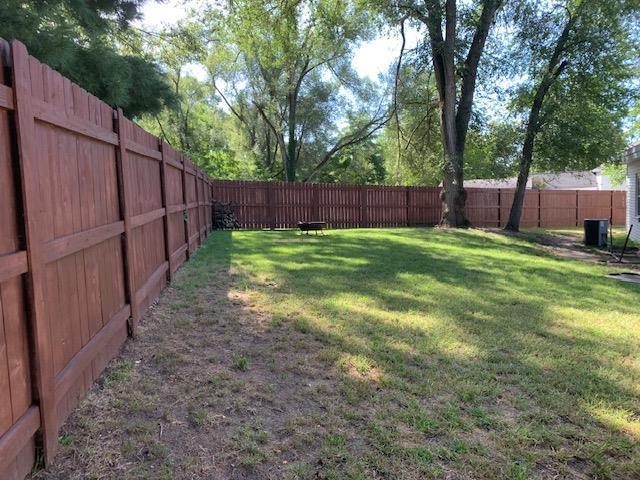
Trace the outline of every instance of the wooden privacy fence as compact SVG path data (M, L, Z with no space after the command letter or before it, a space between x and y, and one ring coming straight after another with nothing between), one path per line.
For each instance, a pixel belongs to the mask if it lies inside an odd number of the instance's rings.
M324 220L333 228L387 227L435 225L440 221L441 214L440 187L404 187L365 185L349 185L213 180L213 202L231 202L242 228L252 229L269 228L295 228L298 221ZM625 224L626 192L614 191L553 190L527 190L525 197L521 226L526 227L578 227L585 218L611 218L615 225ZM507 189L468 189L467 214L473 226L492 227L504 226L508 218L514 192Z
M211 181L185 157L61 75L29 56L23 44L0 41L0 284L0 479L22 479L34 465L37 446L41 446L46 464L54 457L60 426L127 337L136 327L137 322L178 268L196 250L212 227L211 204Z

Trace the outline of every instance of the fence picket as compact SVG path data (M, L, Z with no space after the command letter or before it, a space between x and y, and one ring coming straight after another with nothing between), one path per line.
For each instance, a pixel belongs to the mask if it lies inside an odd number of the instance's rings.
M30 322L34 340L32 348L36 390L40 417L40 425L45 464L49 465L54 457L58 443L57 434L59 429L55 400L51 337L49 333L49 321L45 296L46 269L45 270L42 226L50 222L50 219L42 218L43 205L39 190L40 176L36 147L39 143L35 136L35 120L31 102L31 83L29 57L25 45L14 41L11 45L15 122L24 216L25 220L25 233L28 267L27 280L28 286L27 301L30 308ZM7 408L6 404L0 408Z

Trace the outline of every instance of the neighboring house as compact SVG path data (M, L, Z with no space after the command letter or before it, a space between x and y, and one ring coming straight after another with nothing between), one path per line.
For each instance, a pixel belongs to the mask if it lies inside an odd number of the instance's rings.
M517 184L517 177L509 177L511 178L499 179L480 179L464 180L464 187L469 188L492 188L515 189ZM531 176L527 182L526 188L532 188L532 181Z
M553 173L534 173L530 175L527 184L527 188L546 189L589 190L618 190L622 191L626 190L626 185L613 186L610 177L603 172L603 167L601 166L592 170L584 171L563 172ZM464 186L468 188L516 188L517 177L511 177L497 180L486 179L465 180Z
M627 167L627 219L626 221L627 229L633 224L633 229L631 234L631 238L636 241L640 242L640 143L627 148L624 156Z

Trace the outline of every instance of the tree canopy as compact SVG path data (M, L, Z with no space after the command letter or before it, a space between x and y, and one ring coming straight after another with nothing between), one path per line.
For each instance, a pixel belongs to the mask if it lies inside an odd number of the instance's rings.
M159 67L153 59L133 52L125 53L117 44L127 41L127 33L132 21L139 17L142 0L107 0L91 1L69 0L5 0L0 9L0 36L9 40L16 39L25 43L30 53L98 97L110 104L122 107L126 114L134 117L146 112L158 112L173 101L173 96Z
M638 0L613 0L605 2L578 0L557 0L545 3L524 0L514 4L512 11L514 31L510 50L521 66L520 74L524 80L514 88L511 104L512 111L522 116L525 126L517 188L507 228L514 230L518 229L525 187L531 167L547 170L590 169L610 160L622 151L626 143L622 126L637 92L633 85L634 67L638 60L638 40L633 31L638 20Z

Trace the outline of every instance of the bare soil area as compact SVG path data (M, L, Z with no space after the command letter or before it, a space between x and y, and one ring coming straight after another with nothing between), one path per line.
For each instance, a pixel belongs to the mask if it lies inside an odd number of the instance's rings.
M270 317L254 308L247 293L231 288L232 275L222 272L211 285L196 291L185 301L183 293L170 286L142 323L138 339L128 342L121 357L113 363L70 419L61 434L61 451L52 469L35 476L42 479L133 478L282 479L308 475L321 445L316 440L326 437L329 430L341 428L338 418L332 414L340 390L336 388L335 373L317 354L312 338L296 330L271 328Z

